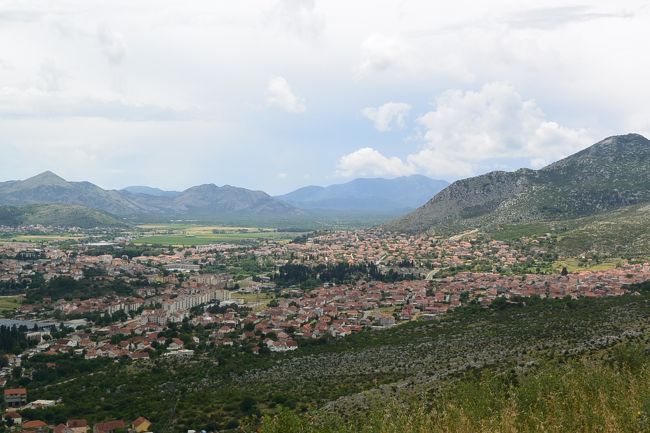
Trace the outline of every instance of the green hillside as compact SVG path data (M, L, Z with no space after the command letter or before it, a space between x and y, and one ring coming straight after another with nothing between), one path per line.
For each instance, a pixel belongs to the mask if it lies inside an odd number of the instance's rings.
M96 227L112 227L125 225L123 221L108 213L94 209L87 208L82 206L68 205L50 204L46 205L6 206L0 206L0 225L12 226L29 225L37 225L67 227L93 228Z

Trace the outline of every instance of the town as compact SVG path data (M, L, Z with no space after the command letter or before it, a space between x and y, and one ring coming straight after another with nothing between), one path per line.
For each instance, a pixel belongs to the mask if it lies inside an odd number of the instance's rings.
M73 241L8 242L0 243L0 291L4 298L19 299L14 309L5 309L0 324L18 343L4 347L0 384L5 387L4 416L7 427L27 432L86 433L92 425L85 419L72 419L53 425L39 419L22 419L32 409L65 404L58 400L29 399L29 382L43 369L57 369L56 357L70 357L84 361L125 360L137 363L160 357L185 359L223 349L243 351L260 356L293 351L310 341L340 338L364 331L385 329L415 320L434 320L449 311L464 306L488 307L495 302L524 302L528 299L573 299L631 294L630 285L650 280L650 262L619 259L616 265L594 270L571 271L557 266L552 236L546 235L509 242L494 240L474 230L448 238L430 235L397 235L374 229L347 231L327 231L302 234L291 241L266 240L250 244L221 243L193 246L134 245L135 236L118 232L100 241L82 234ZM130 423L123 420L93 420L93 433L123 431L142 433L150 430L151 422L143 415ZM582 257L585 266L595 259Z

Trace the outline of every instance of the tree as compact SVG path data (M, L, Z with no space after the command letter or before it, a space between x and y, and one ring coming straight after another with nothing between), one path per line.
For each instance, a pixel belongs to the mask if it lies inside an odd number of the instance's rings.
M242 400L240 404L240 409L243 413L248 414L250 414L256 411L257 407L257 403L255 399L253 397L249 396L245 396Z

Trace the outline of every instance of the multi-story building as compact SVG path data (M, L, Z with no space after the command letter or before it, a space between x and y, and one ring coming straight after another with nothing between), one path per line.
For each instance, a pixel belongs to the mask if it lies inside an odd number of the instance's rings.
M14 389L8 389L4 390L4 398L6 406L15 407L19 407L25 405L27 402L27 392L26 388L16 388Z

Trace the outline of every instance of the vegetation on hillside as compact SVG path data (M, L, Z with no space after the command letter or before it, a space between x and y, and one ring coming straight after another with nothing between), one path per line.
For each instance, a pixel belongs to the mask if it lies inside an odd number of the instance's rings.
M263 433L398 433L407 432L430 433L546 432L553 433L576 432L601 432L610 433L650 431L650 363L647 345L623 343L592 356L566 362L550 362L526 372L496 372L492 370L471 370L460 380L450 384L435 394L423 394L415 396L405 402L392 399L372 401L369 409L351 417L329 412L306 416L287 411L265 417L257 431Z
M512 241L525 236L537 236L547 233L554 235L558 240L554 243L555 250L565 256L571 256L582 255L589 252L621 257L646 256L650 254L650 205L645 204L624 207L618 210L581 218L556 221L540 221L532 223L497 225L488 230L493 237L499 240Z

